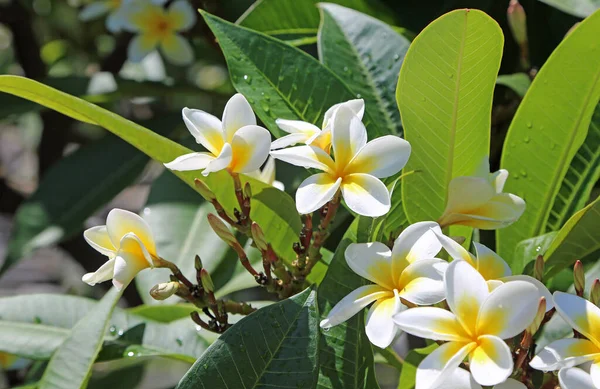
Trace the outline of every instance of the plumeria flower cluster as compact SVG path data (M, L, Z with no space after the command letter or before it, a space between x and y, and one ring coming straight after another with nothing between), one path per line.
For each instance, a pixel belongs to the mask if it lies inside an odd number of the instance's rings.
M390 208L390 191L380 179L395 175L404 167L410 155L411 148L408 142L396 136L388 135L367 142L367 131L361 119L364 106L354 100L334 107L328 111L330 117L326 117L323 130L313 129L312 136L305 141L310 144L279 150L272 150L271 155L275 158L301 167L317 169L323 171L309 177L302 182L296 193L296 204L298 212L302 214L312 213L336 198L340 192L349 209L360 215L376 217L386 214ZM307 136L311 133L301 133L302 124L296 123L294 128L297 134ZM327 140L330 131L333 158L330 154ZM279 125L292 129L288 122L279 121ZM296 142L295 138L288 138L289 143ZM300 136L296 139L305 139Z
M389 347L399 330L444 343L424 360L417 369L416 389L455 388L478 388L495 385L496 389L525 388L523 384L509 378L513 372L513 355L505 340L514 337L529 328L536 318L552 308L552 296L541 282L529 276L511 276L510 268L498 255L479 243L475 243L477 255L473 255L443 233L436 222L419 222L408 227L400 234L391 250L381 243L351 244L344 253L349 267L359 275L374 283L356 289L337 303L320 326L326 329L344 322L372 303L366 322L366 333L371 342L381 348ZM436 257L443 246L453 259L450 264ZM445 300L449 310L431 306ZM467 358L469 362L469 372L459 367ZM540 313L541 298L548 303Z

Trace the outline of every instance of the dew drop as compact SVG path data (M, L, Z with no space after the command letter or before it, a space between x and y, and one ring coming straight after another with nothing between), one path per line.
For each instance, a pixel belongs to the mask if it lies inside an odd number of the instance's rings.
M280 82L284 80L284 76L282 75L281 74L278 78L278 82L279 80Z
M523 143L529 143L530 141L530 137L528 136L526 136L523 141L525 142Z
M264 101L262 102L261 103L261 107L267 114L270 110L270 108L268 104Z
M400 59L400 55L399 54L395 54L393 58L396 62L398 60Z
M454 75L455 74L449 73L448 75L450 79L452 79Z
M143 213L145 216L149 216L151 213L151 209L149 207L145 207L143 211Z
M540 252L542 248L541 246L537 246L535 250L536 252Z
M122 336L124 333L125 332L121 329L119 329L117 333L118 336Z
M349 72L349 68L346 66L344 66L343 71L347 73Z
M356 93L356 98L358 99L362 98L362 96L359 92L357 95Z
M424 102L426 102L426 98L424 97L423 97L420 99Z
M130 357L134 357L135 355L135 353L131 351L127 353L127 356Z
M181 346L183 345L183 340L180 338L176 338L175 340L178 345Z
M111 335L115 335L117 333L117 329L113 324L111 327L110 325L109 332Z
M533 126L532 122L528 121L530 122L527 122L527 128L532 128Z
M527 177L527 173L523 168L520 172L521 176L523 177Z
M252 83L252 79L251 76L247 75L244 75L243 78L246 83L250 85Z

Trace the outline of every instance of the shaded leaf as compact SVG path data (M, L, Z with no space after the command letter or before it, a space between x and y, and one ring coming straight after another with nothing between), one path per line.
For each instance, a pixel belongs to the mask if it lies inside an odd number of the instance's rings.
M501 29L494 20L481 11L468 9L453 11L442 16L426 27L412 43L406 55L400 74L396 96L402 119L406 139L412 144L412 154L405 169L418 171L402 180L403 204L409 221L435 220L441 216L446 204L448 187L452 177L472 175L489 151L492 97L502 53L503 37Z
M587 17L594 13L598 9L600 9L600 0L538 0L571 15L583 18Z
M509 88L515 92L518 96L523 97L526 93L528 89L531 84L531 80L526 73L516 73L514 74L507 74L498 76L496 82L497 85L502 85Z
M439 347L438 345L434 343L426 347L417 349L411 350L405 359L402 369L399 382L398 389L415 389L416 371L418 366L425 357L432 353L435 349Z
M512 274L522 274L527 265L532 262L535 261L538 255L544 255L550 245L556 236L558 232L551 232L546 234L521 241L516 247L511 263Z
M69 335L70 331L62 328L34 324L4 321L0 321L0 350L3 352L20 356L28 359L39 360L48 360L54 352L63 342Z
M319 35L319 56L321 61L339 76L344 79L354 94L359 95L365 100L366 107L373 109L378 119L391 134L401 134L402 130L400 116L395 101L395 90L401 65L410 43L406 38L396 32L388 25L374 18L348 8L329 3L320 3L322 22Z
M226 58L232 81L236 89L246 97L261 120L276 137L283 133L274 122L278 118L300 120L321 126L325 112L333 105L357 97L344 82L317 60L304 52L277 39L230 23L208 13L202 12L203 17L217 38ZM365 116L363 120L369 131L370 138L389 133L378 117L374 107L367 106Z
M225 388L289 387L296 388L313 387L318 371L318 313L316 303L316 292L310 288L288 299L261 309L241 320L226 332L214 343L209 348L184 376L177 387L179 389L207 387L216 389Z

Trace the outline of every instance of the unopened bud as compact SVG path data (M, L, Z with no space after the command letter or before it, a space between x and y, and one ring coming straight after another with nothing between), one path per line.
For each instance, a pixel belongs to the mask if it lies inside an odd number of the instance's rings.
M216 234L224 241L230 246L239 245L239 243L236 238L233 234L219 217L215 215L210 213L207 217L210 225Z
M210 275L206 269L202 269L200 273L200 276L203 289L210 293L214 291L214 285L212 279Z
M524 45L527 41L527 37L526 16L525 12L518 0L511 0L508 8L507 13L508 23L513 36L515 40L519 45Z
M252 197L252 193L251 186L249 182L246 182L245 186L244 187L244 194L246 198L250 199Z
M544 259L542 255L538 255L536 258L534 266L534 278L541 282L543 281L543 276L545 268L545 264Z
M203 267L203 265L201 259L199 255L196 255L195 258L194 262L194 266L197 271L201 271Z
M255 243L258 249L262 251L266 251L268 248L268 246L263 232L259 225L255 222L253 222L251 226L251 232L253 240Z
M179 282L175 282L171 281L172 282L162 283L158 284L152 287L149 293L154 300L164 300L172 296L178 291L180 286Z
M199 179L196 178L194 181L197 192L207 201L211 202L215 200L217 198L214 194L204 182Z
M544 319L546 311L546 301L545 297L541 297L539 303L537 312L534 320L527 329L527 330L532 336L536 334L536 333L539 329Z
M590 301L595 305L600 307L600 281L599 279L595 279L592 285L590 292Z
M581 297L583 296L583 292L585 288L585 278L583 265L581 261L579 259L575 262L573 274L574 278L574 284L575 290L577 295Z

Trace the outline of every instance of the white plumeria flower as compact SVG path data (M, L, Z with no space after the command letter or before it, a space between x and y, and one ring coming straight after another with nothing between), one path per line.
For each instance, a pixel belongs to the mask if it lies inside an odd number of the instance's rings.
M84 238L95 250L108 257L108 261L95 272L83 275L82 280L92 286L98 283L112 279L113 285L119 290L128 285L141 270L155 266L155 261L158 257L156 251L156 244L149 226L141 217L134 213L120 209L114 209L109 212L105 226L93 227L84 231Z
M475 256L468 251L454 240L444 235L438 230L435 231L437 237L444 248L453 259L465 261L475 268L487 282L490 291L505 282L517 281L523 281L528 282L535 286L541 296L545 297L546 301L546 312L554 308L552 295L543 283L533 277L526 275L513 275L509 265L496 253L484 245L477 242L473 242L477 256Z
M206 177L209 173L226 169L234 173L249 173L257 170L265 161L269 154L271 140L270 133L264 128L256 125L256 119L251 107L243 95L237 93L227 102L223 115L222 121L210 114L200 110L184 108L182 112L183 119L188 129L198 143L204 146L209 152L197 152L183 155L164 165L168 168L179 171L202 170L202 174Z
M506 227L518 220L525 210L525 201L516 195L501 192L508 176L508 171L503 169L490 174L488 161L486 157L474 176L460 176L451 180L448 190L448 198L445 211L437 222L443 227L458 224L486 230Z
M484 278L466 261L454 261L449 265L444 277L446 299L451 311L433 307L419 307L406 310L396 315L393 319L399 327L406 332L420 337L449 342L436 349L419 364L416 375L416 389L429 389L438 387L455 372L464 359L468 357L471 374L478 384L486 386L496 385L506 381L513 371L513 360L511 350L503 340L516 336L528 327L535 318L540 297L535 287L529 283L521 281L515 281L503 284L490 292Z
M269 157L262 170L257 170L253 172L247 173L247 175L260 181L276 188L283 191L285 188L283 183L275 179L275 160L271 157Z
M551 343L543 348L530 362L530 366L536 369L544 371L552 371L577 366L591 361L590 372L591 378L596 388L600 388L600 308L588 301L578 296L560 292L554 292L554 303L557 311L564 320L587 339L577 338L560 339ZM578 372L564 372L567 381L571 378L576 379L582 375Z
M99 1L95 1L85 6L79 14L79 19L85 22L100 18L105 15L108 15L106 19L106 27L110 32L115 33L121 31L124 27L126 16L125 8L135 0L101 0ZM167 0L150 0L151 3L159 5L164 4Z
M273 157L298 166L322 170L324 172L311 176L302 182L296 193L296 202L298 213L309 214L320 208L335 197L340 189L347 206L353 211L363 216L378 217L388 212L390 208L390 194L386 186L380 179L394 175L404 167L410 155L410 143L396 136L388 135L373 140L367 143L367 134L365 126L349 107L342 105L335 112L331 120L332 143L335 160L325 151L315 146L299 146L281 150L270 151Z
M191 29L196 21L196 12L186 0L177 0L173 2L165 10L161 5L148 1L137 1L133 0L124 6L123 29L137 34L128 45L128 59L133 62L139 62L158 47L170 62L177 65L186 65L191 63L194 58L193 49L187 40L178 33Z
M343 105L352 110L361 121L364 114L364 100L360 99L356 99L336 104L326 111L321 129L311 123L295 120L277 119L276 124L284 131L290 134L282 137L272 142L271 149L279 149L301 143L318 147L329 153L331 145L331 136L330 125L331 119L339 107Z
M321 328L329 328L344 322L373 302L376 302L369 310L366 323L366 333L371 343L381 348L385 348L390 345L397 333L398 328L394 324L392 316L407 308L400 300L401 298L414 304L427 305L438 303L444 299L443 274L447 265L445 261L434 258L441 248L441 246L429 228L439 228L435 222L421 222L412 225L405 229L396 240L392 250L380 242L361 244L350 244L346 250L345 255L348 266L356 273L374 283L358 288L339 301L332 309L327 318L320 323Z
M599 386L595 385L590 373L580 368L573 367L571 368L562 368L558 374L559 382L561 389L596 389L600 388Z
M444 380L444 383L434 389L482 389L482 386L478 384L467 370L461 368L457 368L452 375ZM510 378L503 382L495 386L491 389L528 389L524 384L513 379Z

